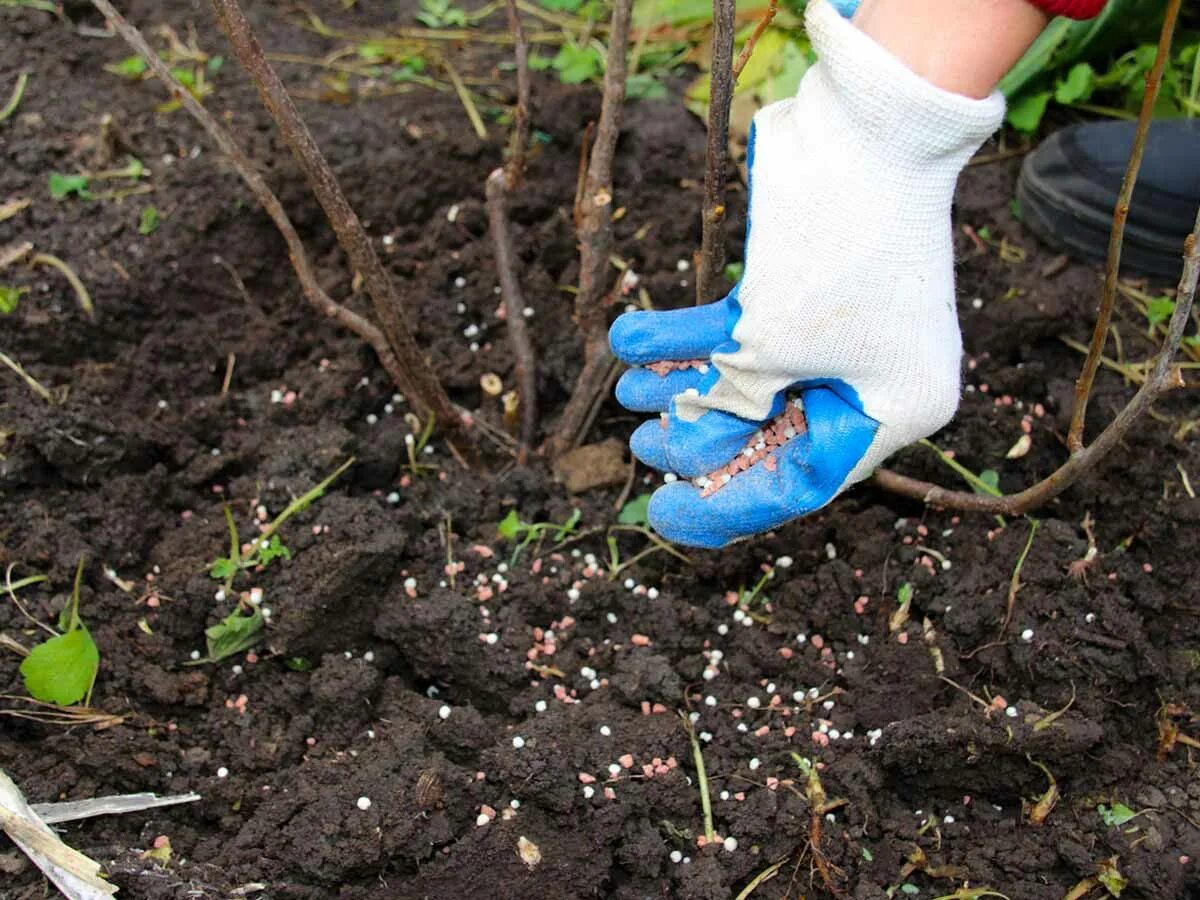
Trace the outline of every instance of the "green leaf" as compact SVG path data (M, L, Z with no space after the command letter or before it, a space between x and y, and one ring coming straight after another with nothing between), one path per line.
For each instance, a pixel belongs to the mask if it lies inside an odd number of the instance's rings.
M237 562L229 558L219 558L211 564L209 571L210 576L217 580L225 580L234 576L240 570Z
M210 627L205 630L208 657L207 661L215 662L249 648L255 644L264 626L264 616L256 607L251 615L245 616L236 610L216 625Z
M573 13L578 11L583 4L583 0L539 0L539 5L550 11L557 12L566 12Z
M214 55L206 62L206 68L210 75L214 75L220 71L224 63L224 57L220 55Z
M547 71L554 67L554 58L543 56L539 54L533 54L528 57L528 65L531 71Z
M1059 104L1083 103L1089 100L1095 88L1096 74L1091 65L1084 61L1075 65L1070 69L1065 78L1059 80L1055 89L1054 98Z
M21 296L28 292L29 288L4 285L0 285L0 314L8 315L14 312L17 308Z
M175 67L170 70L173 77L181 84L189 89L195 88L196 84L196 77L193 70L185 67Z
M99 652L87 629L83 626L52 638L33 648L21 664L20 669L26 688L34 699L67 707L86 697L94 682L99 667Z
M500 537L509 540L514 540L522 531L526 530L528 526L521 522L517 511L513 508L497 526L497 530Z
M872 862L874 859L873 853L865 846L861 848L861 852L863 859L867 862Z
M558 541L563 539L567 535L573 532L581 517L581 509L575 508L572 513L564 523L556 529L554 540Z
M313 669L313 663L305 657L290 657L285 660L285 666L292 671L301 672L306 672Z
M1018 98L1008 107L1007 118L1010 125L1019 131L1030 134L1037 130L1051 96L1051 91L1041 91Z
M908 605L911 601L914 594L914 589L911 583L905 582L899 588L897 592L897 601L900 606Z
M89 178L85 174L73 175L57 172L50 172L48 183L49 189L52 199L61 200L73 194L82 199L89 199L91 195L88 190Z
M618 515L618 523L633 525L648 525L648 507L651 497L650 493L643 493L625 504Z
M603 72L603 61L597 49L591 45L581 48L565 43L554 58L553 67L558 73L561 81L568 84L579 84L598 76Z
M900 891L907 895L916 895L920 893L920 888L914 884L906 882L900 886Z
M1146 317L1149 324L1153 326L1169 319L1172 315L1175 308L1175 304L1172 298L1166 296L1162 296L1152 299L1147 305Z
M723 272L725 278L730 282L735 284L740 281L743 276L744 270L744 262L732 262L725 265Z
M291 559L292 555L290 551L281 541L278 535L274 533L269 540L266 546L260 546L258 552L257 560L259 564L265 567L278 558Z
M1110 808L1101 803L1096 810L1107 827L1117 827L1126 823L1137 816L1135 812L1127 806L1118 802Z
M156 207L151 205L143 208L140 215L138 227L138 232L143 235L147 236L153 233L159 227L160 221L160 217Z
M115 63L104 65L104 71L132 80L139 80L147 69L147 63L139 56L129 56Z
M990 490L981 490L975 487L972 489L977 493L995 496L999 496L999 476L997 471L989 469L981 471L978 475L978 480Z

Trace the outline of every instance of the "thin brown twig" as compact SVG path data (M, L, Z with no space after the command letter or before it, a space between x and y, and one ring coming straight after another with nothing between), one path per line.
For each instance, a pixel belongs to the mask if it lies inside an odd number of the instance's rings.
M1173 364L1189 322L1200 273L1200 210L1193 229L1184 242L1182 269L1176 293L1175 306L1159 351L1140 388L1089 446L1070 447L1068 459L1045 479L1017 493L995 497L951 490L885 469L876 470L874 481L882 488L942 508L1005 515L1023 514L1053 499L1094 468L1123 440L1133 425L1163 393L1182 385L1181 369ZM1114 273L1118 270L1124 219L1128 212L1128 199L1141 159L1141 150L1136 141L1126 179L1126 187L1114 213L1114 226L1107 271ZM1090 371L1099 366L1115 293L1109 294L1106 285L1091 349L1097 352ZM1082 432L1083 410L1093 379L1088 375L1091 350L1077 385L1072 424ZM1170 0L1154 67L1158 70L1169 53L1171 35L1180 0ZM1148 126L1153 104L1143 105L1139 118L1139 130Z
M333 300L318 284L302 242L281 203L229 132L173 77L169 69L138 31L106 0L92 0L95 6L116 31L137 53L183 107L201 126L231 163L265 212L272 220L287 246L291 263L307 301L323 314L362 338L375 352L384 368L398 385L409 386L408 369L401 364L383 331L367 319Z
M495 260L506 315L505 320L509 338L514 352L514 373L519 395L521 421L518 463L524 465L536 437L537 417L536 358L524 316L525 302L515 270L516 255L513 248L507 211L508 188L506 170L498 168L491 173L486 182L486 199Z
M257 88L261 99L304 172L310 185L353 268L362 278L398 367L403 374L402 382L414 404L423 413L432 414L449 439L470 447L471 441L461 417L450 401L408 327L397 291L338 181L278 75L269 63L237 0L211 0L218 23L228 39L233 52ZM109 7L108 0L93 0Z
M713 300L719 277L723 275L725 256L723 224L725 216L725 193L727 173L729 116L736 73L732 60L736 10L734 0L713 0L713 33L704 193L702 208L702 233L701 246L696 258L696 304L701 305Z
M743 48L733 66L732 73L732 80L735 85L753 52L761 36L770 25L778 12L778 0L769 0L768 8L745 43Z
M513 35L518 94L508 160L504 167L491 173L486 182L485 190L494 255L505 311L505 320L514 355L514 370L520 406L521 422L517 462L524 465L536 438L537 426L537 370L536 357L524 314L525 302L515 267L517 259L512 240L508 211L508 197L519 186L523 173L530 126L529 113L531 87L528 65L528 46L515 0L507 0L508 23Z
M584 364L560 419L558 430L550 444L554 456L579 444L585 436L591 407L607 376L610 358L606 322L607 296L605 278L612 244L613 164L624 102L632 0L615 0L611 22L601 112L582 189L578 194L575 209L575 221L580 247L580 279L574 307L574 318L584 341Z
M1075 386L1074 404L1067 439L1068 450L1073 454L1081 450L1088 402L1108 334L1110 318L1116 297L1124 234L1132 196L1136 183L1155 103L1161 86L1163 71L1170 54L1170 48L1181 0L1168 0L1154 64L1146 78L1145 90L1128 163L1114 211L1106 264L1102 297L1087 357Z
M528 41L518 13L516 0L507 0L507 21L514 40L514 58L516 67L517 101L511 138L509 159L506 168L506 187L512 190L523 174L530 130L531 79L528 62Z

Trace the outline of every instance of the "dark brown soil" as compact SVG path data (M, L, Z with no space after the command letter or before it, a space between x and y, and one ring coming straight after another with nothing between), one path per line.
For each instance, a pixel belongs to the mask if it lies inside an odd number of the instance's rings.
M26 240L69 261L91 289L98 314L89 323L58 274L12 267L1 280L33 289L0 325L0 347L69 401L48 407L6 370L0 376L1 563L52 577L23 595L46 621L64 603L79 555L89 558L82 609L103 654L93 705L127 717L119 727L66 729L0 717L0 763L34 802L131 791L200 792L199 804L64 826L66 840L101 862L125 898L730 898L780 859L777 876L754 889L758 898L833 896L814 867L805 785L793 753L818 761L827 797L847 801L821 818L820 850L839 889L856 898L947 896L967 882L1019 900L1058 900L1112 856L1134 900L1200 897L1200 784L1186 745L1157 760L1159 708L1200 708L1199 504L1184 487L1200 474L1198 443L1165 419L1144 421L1102 469L1043 511L1007 632L999 634L1014 565L1028 536L1028 522L951 516L860 486L819 516L723 552L651 556L610 582L603 571L617 488L569 498L540 463L494 476L464 474L435 439L431 471L403 483L405 409L369 351L303 305L278 237L233 174L182 113L155 114L159 88L106 75L101 67L128 54L83 3L69 2L70 25L29 9L0 9L0 93L25 69L33 76L19 112L0 127L0 200L29 196L32 206L0 226L0 246ZM482 373L512 377L482 205L484 177L502 156L503 125L478 141L453 93L423 90L358 104L301 103L394 274L436 368L460 403L498 421L498 402L479 391ZM974 470L997 469L1006 490L1049 472L1060 459L1077 356L1057 336L1086 337L1098 273L1080 264L1044 277L1052 257L1009 213L1017 160L969 169L960 191L957 220L1024 248L1024 263L1007 263L959 234L961 316L971 364L961 414L936 440ZM583 126L598 110L595 91L537 81L536 127L546 134L514 213L548 425L564 400L581 356L568 317L576 266L569 210ZM630 103L618 161L619 247L660 307L691 302L691 275L675 268L696 247L703 129L675 100ZM225 548L224 501L248 534L256 502L275 512L353 453L359 461L326 497L284 529L294 559L238 581L264 590L272 621L257 654L189 668L206 628L231 611L204 570ZM352 290L340 253L240 71L227 63L208 105L224 112L280 192L335 297ZM96 136L107 113L120 140L152 169L153 195L120 201L50 201L47 174L99 166ZM530 550L506 572L495 524L513 507L528 521L563 521L577 505L588 534L556 558ZM697 712L718 832L738 847L697 847L703 824L689 741L676 710ZM221 48L205 3L135 1L126 8L139 24L195 25L203 48ZM319 55L331 47L280 8L253 8L269 49ZM41 876L5 843L0 896L44 897ZM345 25L396 21L394 5L319 3L320 14ZM787 555L747 620L725 598ZM1063 797L1040 828L1022 813L1048 786L1040 764L1053 774ZM918 447L898 461L903 470L952 484L956 477ZM1102 421L1131 391L1107 371L1091 409ZM1087 550L1081 521L1092 514L1100 555L1081 581L1065 573ZM636 421L610 403L592 436L626 435ZM1118 321L1130 359L1146 356L1135 313ZM37 639L6 599L0 627L29 646ZM1123 827L1108 827L1096 808L1120 802L1141 814ZM0 688L23 694L16 655L0 655ZM899 584L915 588L908 623L890 632ZM447 522L465 570L443 587ZM1158 411L1177 420L1195 414L1194 397L1183 391ZM1003 459L1029 415L1033 448L1022 459ZM145 201L162 211L162 227L146 237L136 227ZM174 849L166 866L141 856L162 834ZM290 85L316 90L314 70L283 66ZM458 56L465 73L495 75L494 59ZM530 869L517 853L521 836L538 845L542 863ZM619 551L628 560L645 540L624 534ZM128 594L102 574L106 566L135 584ZM482 574L496 594L481 604L474 580ZM901 873L918 847L928 870ZM585 580L586 553L601 557L600 571ZM221 392L229 354L237 358L228 393ZM297 392L294 404L272 402L272 391ZM1195 719L1177 717L1184 734L1200 735ZM985 709L966 692L1015 710Z

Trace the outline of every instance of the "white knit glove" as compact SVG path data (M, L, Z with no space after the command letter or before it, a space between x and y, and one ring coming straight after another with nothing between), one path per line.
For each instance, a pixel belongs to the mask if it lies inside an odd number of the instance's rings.
M805 492L804 500L787 507L794 517L869 475L888 455L947 424L958 406L961 344L955 308L950 210L957 176L971 155L1002 122L1005 102L999 93L981 101L949 93L924 81L841 16L828 0L809 0L805 23L819 61L803 77L797 97L764 108L754 118L749 149L751 190L743 280L726 301L724 341L709 343L714 371L705 374L706 365L669 375L679 391L663 424L643 425L632 441L635 452L647 462L694 479L727 464L770 416L779 413L786 390L830 390L870 428L865 440L846 441L841 454L834 429L826 433L833 446L809 448L797 465L822 468L827 487ZM702 341L694 339L707 325L689 326L688 311L626 314L614 325L611 344L619 357L637 366L695 355ZM654 410L655 370L639 368L626 374L617 396L631 408ZM705 513L684 491L697 489L682 483L670 486L672 515L691 522ZM831 463L814 456L842 456Z
M796 97L764 108L755 116L754 179L745 252L745 274L738 296L743 312L731 335L741 349L712 355L721 378L706 395L678 397L677 414L686 422L713 408L754 420L766 419L776 393L796 383L841 381L858 397L843 396L880 424L874 442L848 478L849 484L866 477L891 453L938 430L951 419L959 403L961 342L955 306L950 211L956 179L968 159L1003 120L1004 100L998 93L982 101L948 93L921 79L842 17L826 0L815 0L808 5L806 25L819 61L803 79Z

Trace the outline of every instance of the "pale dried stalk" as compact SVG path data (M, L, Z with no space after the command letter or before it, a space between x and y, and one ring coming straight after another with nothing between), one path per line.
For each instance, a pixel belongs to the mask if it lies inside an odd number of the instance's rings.
M570 398L563 411L551 449L557 455L581 443L586 433L591 411L608 378L611 356L608 345L606 316L608 292L605 275L608 268L612 242L613 165L624 100L632 0L616 0L611 21L601 112L582 189L578 194L575 207L575 221L580 247L580 280L574 308L574 318L584 341L584 364Z

